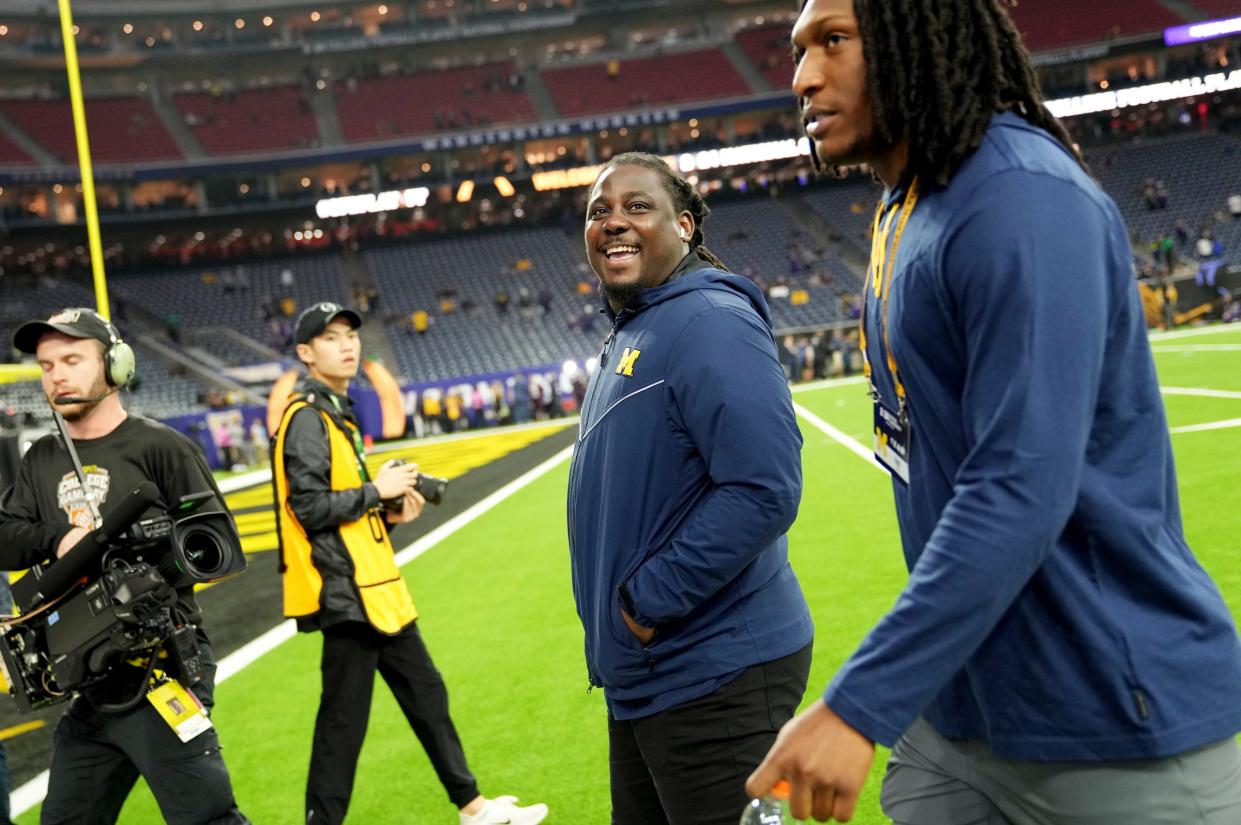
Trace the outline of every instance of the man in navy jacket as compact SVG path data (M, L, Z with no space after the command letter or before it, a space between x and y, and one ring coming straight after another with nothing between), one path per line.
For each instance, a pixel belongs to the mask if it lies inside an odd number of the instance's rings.
M627 153L609 162L590 193L585 231L588 259L601 280L612 326L584 401L569 483L568 520L575 600L583 623L589 683L604 688L608 706L613 815L615 825L717 825L734 822L746 800L744 781L802 698L809 670L813 626L798 583L788 561L786 532L796 516L801 490L799 434L764 298L754 284L730 273L701 245L706 206L690 186L654 156Z
M792 780L791 810L798 816L848 821L878 742L893 748L882 793L883 810L899 825L1235 825L1241 818L1241 644L1226 604L1184 539L1168 428L1134 279L1129 236L1117 207L1088 175L1066 131L1045 108L1014 26L995 0L856 2L852 0L807 0L792 35L799 61L794 84L817 159L826 164L868 163L887 188L876 216L862 332L875 410L876 456L890 468L909 580L899 598L811 707L788 725L749 789L762 794L781 775Z

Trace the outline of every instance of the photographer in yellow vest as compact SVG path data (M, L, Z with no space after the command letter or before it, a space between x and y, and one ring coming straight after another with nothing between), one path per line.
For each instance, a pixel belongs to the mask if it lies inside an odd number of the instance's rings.
M388 462L372 477L367 470L361 433L347 391L360 366L359 314L334 303L318 303L301 313L295 328L296 352L309 374L292 397L273 441L273 475L280 541L284 610L302 632L323 632L322 693L314 733L306 796L306 823L333 825L344 821L368 721L375 671L383 676L430 759L451 801L459 808L461 825L535 825L548 814L544 804L518 808L515 797L485 798L479 792L448 710L447 690L417 629L417 614L394 557L387 526L414 521L426 503L416 490L417 466Z

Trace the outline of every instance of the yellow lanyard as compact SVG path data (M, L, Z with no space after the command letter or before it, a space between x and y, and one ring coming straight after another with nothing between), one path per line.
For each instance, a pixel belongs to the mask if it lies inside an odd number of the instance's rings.
M881 200L877 207L872 227L872 245L866 292L861 321L860 346L863 356L864 374L869 384L872 398L878 403L879 395L874 382L867 347L866 325L869 314L868 308L872 297L881 301L880 317L883 345L898 400L898 411L903 418L906 412L906 390L899 378L898 368L889 345L887 315L893 270L902 237L919 197L918 182L916 178L910 183L908 191L899 207L884 221L885 203Z

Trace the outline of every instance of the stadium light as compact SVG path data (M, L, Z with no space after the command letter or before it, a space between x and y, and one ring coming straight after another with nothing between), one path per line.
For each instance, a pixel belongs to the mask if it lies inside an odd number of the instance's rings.
M1218 73L1180 80L1168 81L1115 91L1109 91L1048 101L1047 108L1058 118L1065 118L1172 101L1203 95L1207 95L1241 88L1241 70L1235 70L1230 73Z
M472 180L465 180L460 185L456 194L456 201L463 204L468 203L471 199L474 191L475 185Z
M586 167L535 173L532 177L532 183L536 191L544 191L592 185L602 168L601 164Z
M402 190L385 191L378 194L365 194L323 199L316 204L316 213L320 219L325 219L393 211L400 208L413 208L425 206L429 198L430 190L426 187L415 187Z
M676 157L676 165L680 172L685 173L792 158L809 154L808 142L790 139L745 145L716 150L707 150L694 153L684 153Z
M493 182L497 190L503 197L508 198L513 196L516 191L514 186L506 176L498 176L494 178Z

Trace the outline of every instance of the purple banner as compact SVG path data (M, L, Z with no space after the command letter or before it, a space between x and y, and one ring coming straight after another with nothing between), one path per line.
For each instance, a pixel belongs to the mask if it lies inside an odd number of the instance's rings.
M1223 19L1200 22L1171 27L1165 30L1164 37L1166 45L1172 46L1212 39L1226 36L1241 33L1241 17Z

